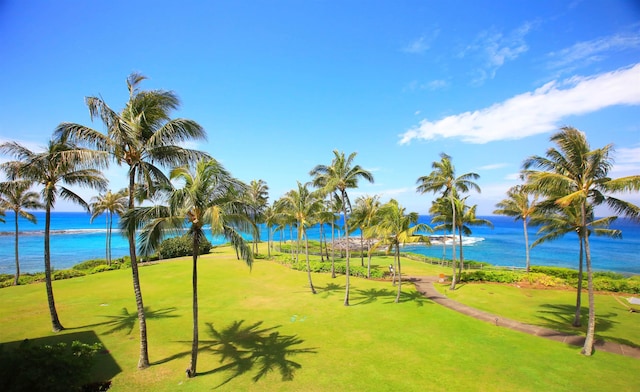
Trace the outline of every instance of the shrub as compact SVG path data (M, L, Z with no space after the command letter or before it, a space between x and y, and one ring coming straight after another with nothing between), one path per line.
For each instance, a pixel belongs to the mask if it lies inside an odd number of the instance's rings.
M192 238L187 235L173 237L165 240L159 245L158 253L164 258L172 258L192 255L193 243ZM199 254L209 254L211 247L211 243L206 239L200 243L200 247Z
M0 390L7 392L20 391L40 391L57 392L82 391L85 384L91 380L88 379L93 363L93 357L103 347L98 343L90 345L75 341L69 346L64 343L36 346L30 344L26 339L16 350L0 350Z
M58 270L53 272L52 276L52 280L59 280L72 278L81 276L85 276L86 274L85 272L72 269L69 269L65 270Z
M521 278L521 274L514 272L510 271L488 270L477 270L473 271L469 271L465 272L461 275L460 282L468 282L481 281L486 282L509 283L515 283L519 282Z
M100 265L105 265L107 264L106 259L90 259L92 260L87 260L73 266L72 269L77 270L83 270L87 271L91 270Z
M540 273L559 278L570 282L574 282L578 280L578 271L566 268L557 267L535 266L530 266L530 272L536 273ZM586 273L582 275L586 278Z
M538 284L542 285L546 287L555 287L564 285L565 281L557 277L552 276L542 273L532 272L528 274L523 274L521 281L526 282L530 284Z
M104 265L99 265L92 269L90 273L93 274L103 272L105 271L117 269L119 267L113 266L115 265L110 266L103 264Z

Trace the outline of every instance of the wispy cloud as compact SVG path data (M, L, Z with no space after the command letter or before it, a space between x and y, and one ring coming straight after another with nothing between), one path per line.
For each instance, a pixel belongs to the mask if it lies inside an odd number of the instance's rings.
M491 164L482 166L477 168L477 170L482 171L487 171L500 169L508 166L508 164L506 163L497 163L495 164Z
M635 87L640 79L640 62L632 67L622 68L612 72L586 77L575 77L559 82L550 82L532 92L521 94L483 109L450 116L434 122L425 119L417 126L400 135L400 144L406 144L415 139L430 140L441 138L458 138L465 142L479 144L500 140L519 139L534 135L548 132L558 128L561 119L571 115L580 115L596 111L613 105L640 105L640 89Z
M404 87L403 91L430 90L432 91L444 89L450 85L446 80L439 79L437 80L433 80L429 82L425 83L421 83L416 80L411 81Z
M625 148L616 148L613 155L615 163L611 171L612 177L620 177L632 175L637 175L640 171L640 145L639 147Z
M502 66L508 61L514 60L520 55L529 49L524 37L529 33L533 25L532 23L528 22L507 34L493 30L487 30L480 33L473 42L458 54L459 57L475 56L479 58L481 64L473 71L474 75L473 84L478 85L482 84L485 80L494 78L497 71Z
M425 52L430 49L431 45L436 38L439 34L440 30L436 29L429 34L426 34L416 39L402 49L403 52L414 54L421 54Z
M622 33L587 41L579 42L567 48L554 52L549 53L548 56L550 58L549 67L553 69L558 69L562 68L562 72L570 72L577 68L586 66L606 59L614 52L619 52L627 50L634 50L640 48L640 32L632 32L630 33Z

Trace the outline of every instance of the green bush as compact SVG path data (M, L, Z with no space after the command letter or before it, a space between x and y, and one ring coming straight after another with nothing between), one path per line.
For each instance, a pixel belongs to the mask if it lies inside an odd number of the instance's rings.
M98 273L111 270L113 270L119 268L113 265L109 266L104 264L103 265L99 265L92 269L90 272L92 274Z
M578 280L578 271L573 269L557 267L535 266L530 266L530 272L546 274L547 275L563 279L569 282L574 282ZM586 278L586 273L582 275Z
M462 273L460 280L460 282L476 282L480 281L485 282L510 283L518 283L521 279L521 274L511 271L489 270L476 270L472 271L467 271Z
M72 278L81 276L85 276L86 274L85 272L71 269L66 269L68 270L58 270L53 272L52 276L52 280L59 280Z
M90 345L75 341L69 346L64 343L52 345L33 346L26 339L16 350L8 350L0 349L0 390L7 392L30 391L65 392L82 391L87 389L82 387L89 382L90 371L93 364L93 357L103 347L98 343Z
M193 243L192 238L187 235L174 237L164 240L160 245L158 251L162 258L172 258L192 255ZM211 247L211 243L206 239L200 243L200 247L199 254L209 254Z
M92 260L87 260L73 266L72 269L77 270L82 270L87 271L92 270L96 267L102 265L106 265L107 263L106 259L90 259Z
M521 281L523 282L527 282L530 284L538 284L542 285L546 287L554 287L561 286L565 284L565 280L557 277L548 275L542 273L532 272L527 274L523 274Z

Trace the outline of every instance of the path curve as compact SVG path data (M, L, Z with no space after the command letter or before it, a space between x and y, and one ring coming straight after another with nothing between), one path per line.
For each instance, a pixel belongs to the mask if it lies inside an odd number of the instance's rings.
M406 278L413 283L418 291L427 298L441 305L461 313L492 324L552 340L576 346L584 346L585 336L579 336L533 325L523 323L476 309L450 299L436 290L433 284L438 281L438 277L430 276L411 276ZM640 348L625 345L609 341L597 340L594 345L594 349L596 350L628 356L633 358L640 359Z

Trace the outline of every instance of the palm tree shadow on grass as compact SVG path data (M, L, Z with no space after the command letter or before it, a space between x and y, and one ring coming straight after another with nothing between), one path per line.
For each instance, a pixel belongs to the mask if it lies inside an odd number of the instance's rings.
M572 324L574 317L575 309L575 305L549 304L543 304L538 312L540 321L537 325L555 330L571 333L578 335L585 334L586 322L583 321L583 327L573 327ZM618 314L614 312L610 312L606 314L600 313L597 314L597 328L599 332L610 330L614 325L619 323L614 319ZM610 336L606 336L605 340L611 341L635 347L640 347L640 343ZM588 313L588 308L584 307L580 309L582 320L586 320Z
M120 315L112 316L102 316L110 319L110 320L100 324L112 326L112 328L104 332L104 334L109 334L122 331L125 331L128 336L132 331L138 318L137 311L130 314L125 306L120 312ZM176 307L162 309L154 311L147 307L145 307L145 313L146 319L174 318L175 317L180 317L176 315L170 315L169 313L176 311Z
M328 283L327 285L323 287L317 286L315 287L319 294L324 298L326 298L332 295L343 292L345 290L345 286L343 285L338 284L334 283Z
M363 305L370 304L379 300L385 300L384 304L391 303L395 303L396 291L391 289L378 289L373 288L365 290L356 290L353 297L354 305ZM410 302L415 302L417 306L423 306L428 300L419 292L414 290L408 292L402 291L400 296L399 303Z
M223 365L210 371L199 373L201 375L229 372L232 374L215 388L217 388L244 374L256 370L252 380L257 382L272 371L279 371L283 382L293 380L296 370L301 369L302 365L289 359L289 357L301 354L316 353L315 348L293 348L305 342L296 336L281 335L276 329L280 326L262 328L262 321L249 325L244 325L244 320L236 321L224 329L218 330L211 323L207 323L209 334L214 340L201 342L215 355L220 356L220 361Z

